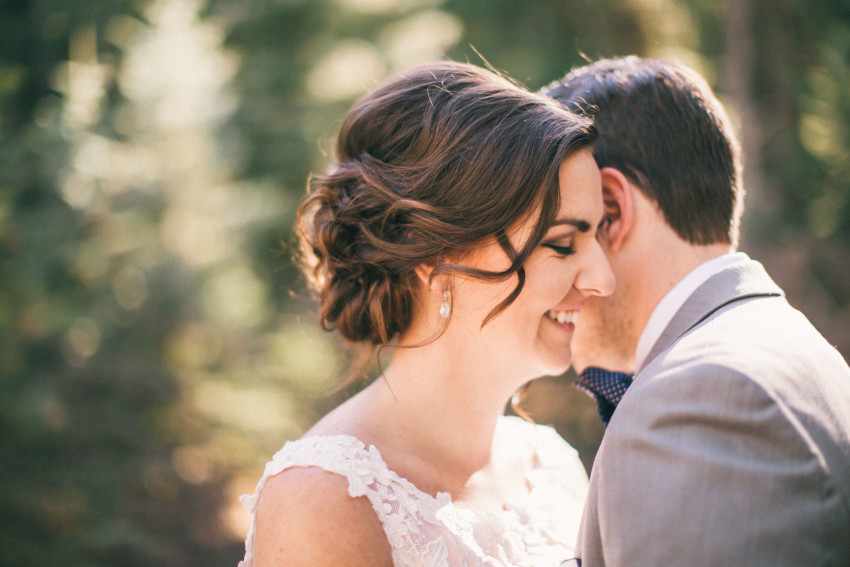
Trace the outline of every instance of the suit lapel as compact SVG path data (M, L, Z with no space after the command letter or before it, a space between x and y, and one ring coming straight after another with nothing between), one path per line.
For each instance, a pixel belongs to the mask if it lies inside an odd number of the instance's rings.
M638 371L642 371L651 361L689 331L722 307L734 302L753 297L775 297L784 295L781 289L774 283L760 263L746 258L729 266L711 277L695 290L673 317L652 348Z

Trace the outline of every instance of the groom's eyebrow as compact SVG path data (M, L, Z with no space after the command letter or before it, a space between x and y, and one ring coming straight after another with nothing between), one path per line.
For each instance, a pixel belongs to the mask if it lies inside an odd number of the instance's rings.
M578 231L583 233L591 230L591 224L584 220L572 218L562 218L560 219L556 219L552 224L552 226L565 225L565 224L574 226Z

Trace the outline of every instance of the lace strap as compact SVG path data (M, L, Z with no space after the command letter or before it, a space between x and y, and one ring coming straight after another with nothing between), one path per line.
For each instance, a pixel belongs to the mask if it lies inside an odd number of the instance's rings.
M423 526L437 524L436 512L438 508L450 503L449 494L439 494L436 499L419 490L411 483L389 469L375 446L367 447L355 437L341 435L308 437L288 442L267 464L263 475L253 495L243 495L241 500L251 514L255 515L259 498L263 488L268 479L290 468L299 467L317 467L346 478L348 482L348 493L353 498L364 496L369 500L382 525L393 552L395 565L404 565L409 563L400 559L399 554L407 555L425 542L419 541ZM253 554L253 536L254 528L253 521L246 542L246 555L242 566L250 567Z

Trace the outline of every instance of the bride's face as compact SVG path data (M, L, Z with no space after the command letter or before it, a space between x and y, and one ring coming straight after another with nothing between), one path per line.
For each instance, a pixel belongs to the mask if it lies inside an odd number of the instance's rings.
M591 153L585 150L568 157L559 169L560 207L554 223L524 265L526 278L524 287L515 301L482 328L481 324L490 312L513 291L517 282L516 275L503 282L487 282L470 278L455 277L453 283L453 312L444 338L476 358L479 364L494 364L494 370L503 370L524 380L546 374L555 375L566 371L571 361L570 344L583 301L590 295L608 295L614 290L614 279L606 259L595 237L597 228L603 219L603 209L600 174ZM492 237L460 263L491 272L505 270L511 261ZM537 215L511 228L508 234L515 250L520 250L528 240L537 220Z

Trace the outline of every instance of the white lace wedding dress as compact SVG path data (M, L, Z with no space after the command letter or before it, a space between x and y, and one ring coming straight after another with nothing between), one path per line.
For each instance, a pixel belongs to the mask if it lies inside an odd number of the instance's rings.
M446 492L434 497L417 489L414 485L389 469L374 446L367 447L354 437L344 435L307 437L287 443L267 465L254 495L244 495L241 500L254 515L261 491L267 479L291 467L316 467L346 477L351 497L366 496L381 522L391 547L394 567L537 567L556 566L572 556L588 483L586 472L575 451L551 428L528 423L518 418L502 417L497 425L495 446L511 447L521 451L533 452L534 457L524 473L527 492L515 501L495 503L453 502ZM254 525L247 535L245 559L239 567L252 567Z

